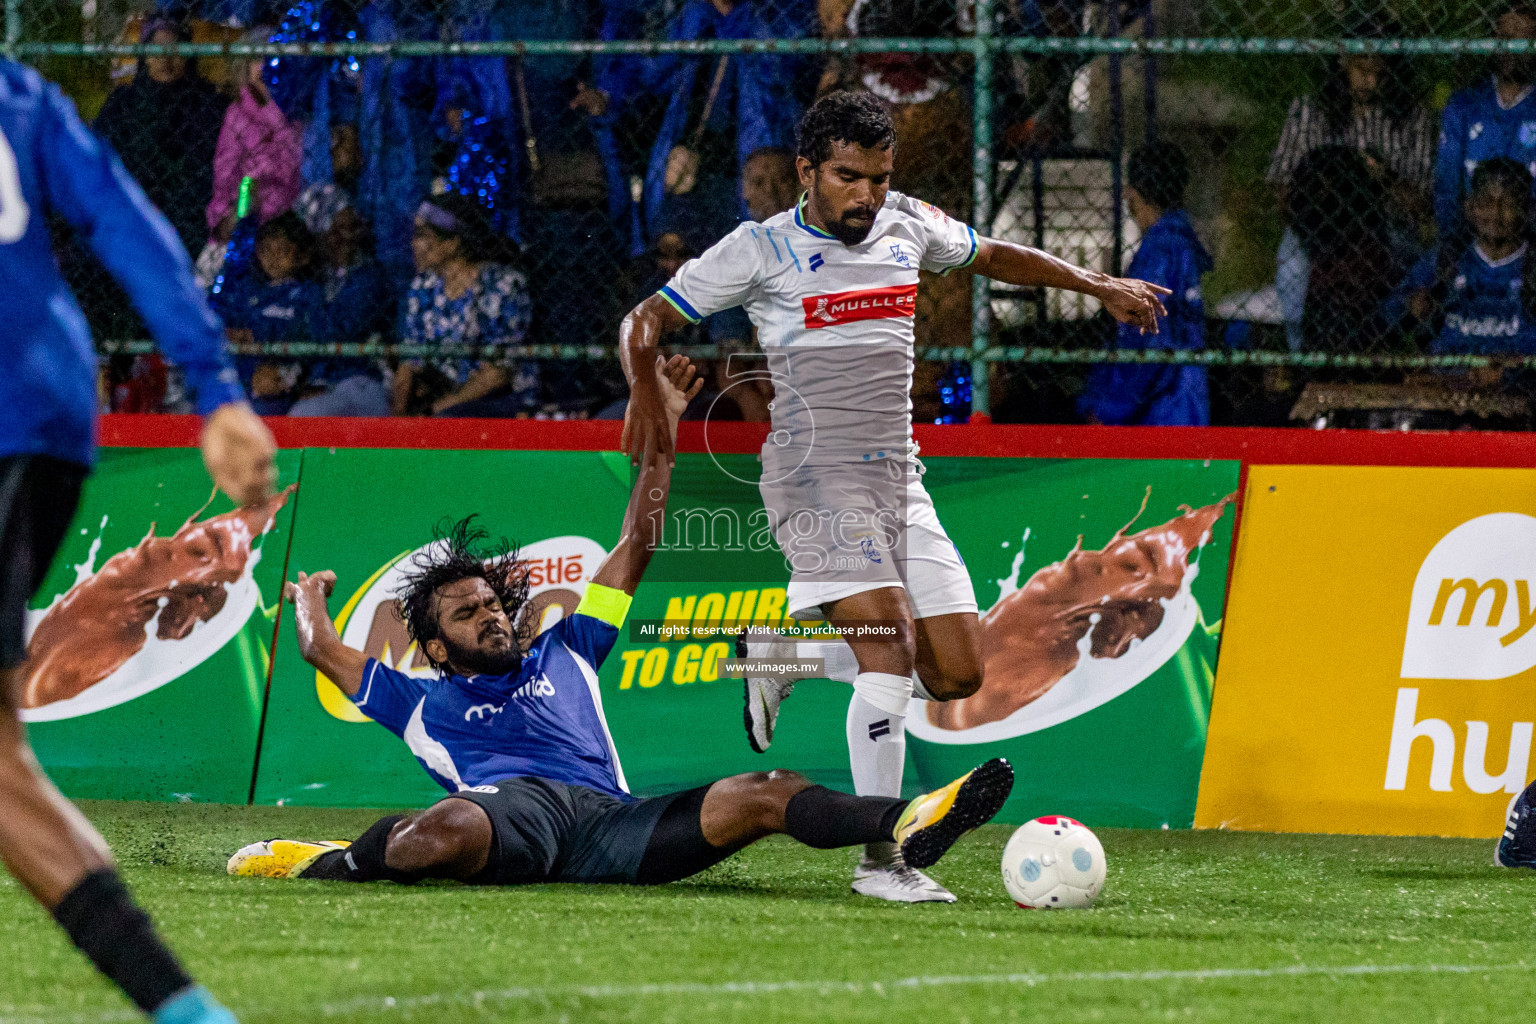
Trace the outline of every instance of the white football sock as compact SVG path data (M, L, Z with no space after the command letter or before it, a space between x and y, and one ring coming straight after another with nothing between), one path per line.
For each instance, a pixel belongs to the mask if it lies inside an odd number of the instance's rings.
M856 795L901 797L906 748L905 737L905 710L910 697L910 679L883 673L860 673L854 682L855 692L850 702L846 722L846 736L849 746L850 762ZM888 863L896 853L894 843L874 843L866 845L865 860L877 863ZM881 706L869 700L871 695ZM900 712L889 710L898 707Z
M913 689L913 695L918 698L925 701L934 702L939 701L924 685L918 674L915 671L912 677Z

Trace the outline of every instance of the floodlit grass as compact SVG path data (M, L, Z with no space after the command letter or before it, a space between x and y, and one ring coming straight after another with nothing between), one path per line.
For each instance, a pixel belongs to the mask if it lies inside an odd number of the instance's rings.
M1101 830L1111 869L1105 892L1093 911L1021 912L1006 899L996 866L1008 830L991 826L964 841L932 872L962 898L957 905L894 906L850 895L851 851L807 851L783 839L761 844L696 880L656 889L556 886L505 889L237 880L223 874L224 858L247 841L275 836L352 838L377 815L361 811L96 803L85 807L113 843L131 884L196 974L249 1022L333 1021L873 1021L1347 1021L1351 1024L1523 1019L1536 995L1536 876L1493 868L1487 841ZM133 1020L128 1004L95 975L15 882L0 880L0 1022Z

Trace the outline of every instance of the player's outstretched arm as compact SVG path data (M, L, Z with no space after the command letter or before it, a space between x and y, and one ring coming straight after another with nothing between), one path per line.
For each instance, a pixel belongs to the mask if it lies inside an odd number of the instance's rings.
M621 446L630 456L632 464L639 465L643 454L648 448L669 463L676 458L672 437L675 420L668 426L665 397L657 376L649 371L659 358L658 347L662 336L687 324L688 320L659 294L653 294L636 306L621 322L619 352L621 363L631 389L631 395L626 410Z
M349 697L356 695L360 688L368 656L343 644L329 615L327 601L337 580L334 572L327 570L310 575L299 571L296 582L284 583L284 596L294 604L299 648L302 657L325 675Z
M633 595L656 548L661 541L672 471L672 460L658 457L654 449L648 446L644 451L618 543L591 581ZM664 361L658 356L654 362L656 388L662 399L668 439L675 440L676 426L688 403L701 389L703 381L695 378L696 369L686 357L675 355Z
M191 264L173 230L110 150L79 119L73 105L49 84L43 153L49 204L86 238L97 256L124 288L161 348L183 369L196 394L199 412L208 416L201 443L205 464L216 485L239 504L253 504L270 498L276 480L275 443L270 432L244 402L237 375L225 351L221 325L194 281Z
M995 280L1019 286L1056 288L1087 294L1098 300L1116 320L1138 327L1145 335L1158 333L1157 318L1167 316L1160 297L1172 294L1167 288L1136 279L1118 278L1076 266L1043 251L996 239L979 239L977 257L972 266L973 271Z

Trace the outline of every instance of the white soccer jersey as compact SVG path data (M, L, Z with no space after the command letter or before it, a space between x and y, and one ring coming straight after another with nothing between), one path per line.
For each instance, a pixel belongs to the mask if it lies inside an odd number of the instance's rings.
M763 449L765 469L866 461L907 455L911 437L911 385L914 357L913 321L919 269L942 272L968 266L978 254L976 232L928 204L891 190L864 242L850 247L804 220L802 204L759 223L745 222L697 258L687 262L660 292L690 322L730 307L743 306L754 326L775 385L771 434ZM741 372L733 359L731 374Z

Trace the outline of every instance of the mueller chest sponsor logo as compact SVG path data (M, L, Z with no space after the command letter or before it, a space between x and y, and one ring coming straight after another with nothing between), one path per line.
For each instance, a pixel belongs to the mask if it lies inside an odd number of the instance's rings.
M902 317L911 318L914 314L917 285L911 284L806 297L802 299L806 328L815 329L859 321Z

